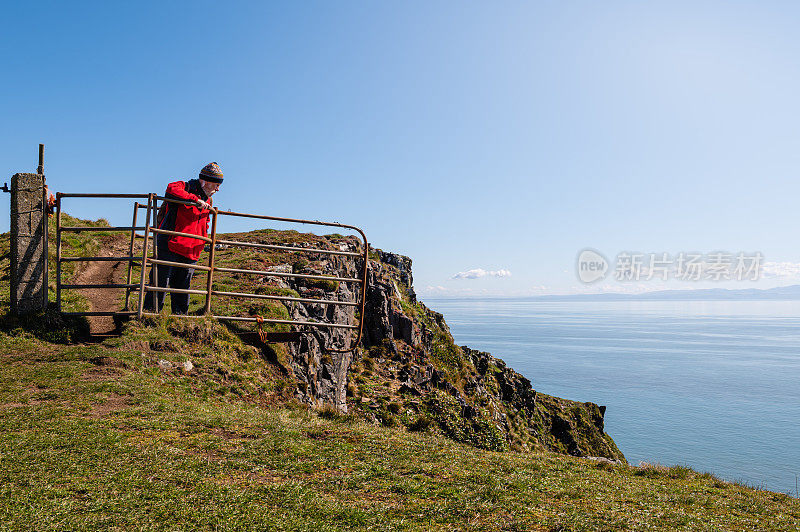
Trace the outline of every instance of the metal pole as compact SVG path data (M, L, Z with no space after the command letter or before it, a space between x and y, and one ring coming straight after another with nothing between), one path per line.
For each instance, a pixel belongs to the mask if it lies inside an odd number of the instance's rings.
M62 312L61 287L61 257L62 253L61 218L61 197L60 193L57 193L56 198L56 248L57 256L56 269L56 290L57 308L58 312Z
M49 298L49 249L49 224L48 201L48 189L44 176L42 176L42 183L43 187L42 192L42 213L43 245L43 283L42 308L46 310L48 306Z
M44 144L39 144L38 166L37 170L37 174L43 174L43 170L44 148Z
M160 235L155 233L151 230L154 235L153 240L152 256L156 259L159 259L157 247L158 247L158 240ZM158 226L157 216L158 210L158 199L153 195L153 225ZM152 278L157 286L158 284L158 263L151 263ZM156 303L156 309L158 309L157 299L157 294L153 294L153 298ZM147 242L145 241L145 246ZM172 302L171 296L170 297Z
M146 221L144 233L143 253L142 260L141 273L139 285L139 296L137 318L141 318L142 316L144 301L144 294L145 273L147 262L147 251L152 207L154 194L148 194L148 207L146 215Z
M135 240L135 232L139 203L135 201L134 205L131 235L129 250L129 256L133 256ZM131 284L133 262L132 260L128 262L126 284ZM131 291L129 287L126 291L125 305L124 310L129 310L129 299Z
M214 263L216 239L217 209L213 208L211 211L212 215L211 240L208 264L210 268L207 275L207 292L204 313L207 315L211 315L212 280L213 282Z

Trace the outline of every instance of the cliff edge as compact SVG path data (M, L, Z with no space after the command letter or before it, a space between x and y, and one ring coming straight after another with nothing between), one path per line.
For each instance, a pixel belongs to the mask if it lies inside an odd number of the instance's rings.
M412 260L408 257L371 248L368 272L369 279L362 344L352 355L328 354L321 345L346 345L346 332L339 330L316 331L288 348L293 372L299 383L296 394L298 399L318 408L330 403L340 412L350 412L388 426L403 424L411 430L423 430L432 425L454 439L487 449L528 451L546 450L577 456L593 456L624 461L624 456L604 430L605 406L572 401L538 393L531 382L491 354L456 345L443 315L428 308L417 299L413 286ZM356 301L359 295L342 284L310 288L292 279L280 281L284 287L305 295L314 289L326 297ZM326 309L319 305L295 305L287 308L293 318L321 317L325 312L351 313L337 318L350 319L355 311L351 307ZM304 273L331 273L338 271L356 275L358 265L333 258L301 268ZM341 237L328 243L347 250L359 251L358 241Z

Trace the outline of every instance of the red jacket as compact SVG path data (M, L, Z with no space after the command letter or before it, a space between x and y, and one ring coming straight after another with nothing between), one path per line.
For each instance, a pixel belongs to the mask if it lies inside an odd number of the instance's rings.
M166 213L158 228L208 237L209 211L195 206L185 205L166 202L167 206ZM167 187L165 197L189 201L196 201L200 199L210 204L212 203L212 198L208 198L201 188L198 180L191 180L187 182L179 181L170 183ZM183 236L173 235L169 237L168 246L169 250L194 261L198 259L205 245L205 241Z

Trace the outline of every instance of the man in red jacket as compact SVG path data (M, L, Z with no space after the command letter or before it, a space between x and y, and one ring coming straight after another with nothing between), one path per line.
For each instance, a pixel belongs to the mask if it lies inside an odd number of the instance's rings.
M217 162L211 162L201 170L197 179L169 183L164 197L187 201L191 201L195 205L188 205L164 202L156 220L157 228L207 237L208 233L209 217L213 194L217 192L223 180L223 174ZM195 265L205 245L202 240L184 236L157 234L156 239L157 246L156 255L159 260ZM149 285L154 286L153 269L157 269L157 286L166 288L189 289L194 269L175 266L159 265L151 269ZM165 292L146 292L144 307L150 312L160 312L163 306ZM188 314L189 294L181 293L171 293L172 312L176 314Z

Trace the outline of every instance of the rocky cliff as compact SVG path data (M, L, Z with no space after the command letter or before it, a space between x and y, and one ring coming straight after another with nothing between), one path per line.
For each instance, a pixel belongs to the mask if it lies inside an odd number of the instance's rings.
M368 272L369 278L362 343L354 353L342 354L328 352L330 347L343 348L352 340L348 331L340 329L316 330L297 344L287 344L291 368L299 384L296 392L298 399L316 407L332 404L339 412L349 412L388 426L402 424L412 430L424 430L431 426L455 439L488 449L547 450L579 456L597 456L624 461L622 454L604 430L604 406L572 401L537 393L529 380L492 355L455 344L443 315L429 309L417 299L413 286L411 258L371 248ZM303 295L351 301L359 299L358 289L352 290L344 283L315 284L284 278L276 282ZM289 314L295 319L328 317L346 321L355 317L355 307L295 304L287 307ZM294 272L356 275L361 262L336 258L293 266ZM342 238L329 242L343 250L359 251L357 240Z

